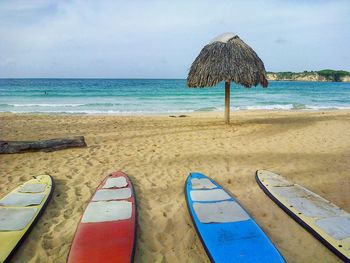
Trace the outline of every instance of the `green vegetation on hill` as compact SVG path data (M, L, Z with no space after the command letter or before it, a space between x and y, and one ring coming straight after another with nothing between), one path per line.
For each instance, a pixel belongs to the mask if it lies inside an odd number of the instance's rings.
M350 76L350 72L341 70L336 70L324 69L326 70L317 71L318 74L325 77L327 80L334 81L340 81L340 79L341 77Z
M332 81L337 82L342 81L342 78L346 77L350 77L350 72L342 70L338 70L324 69L326 70L314 71L293 72L288 71L286 72L267 72L267 75L272 74L276 76L276 80L293 80L303 78L314 78L316 77L323 78L324 81Z

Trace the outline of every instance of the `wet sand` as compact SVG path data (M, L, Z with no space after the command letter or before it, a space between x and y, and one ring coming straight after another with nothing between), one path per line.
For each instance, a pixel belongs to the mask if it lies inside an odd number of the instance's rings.
M232 122L229 126L223 123L222 113L209 113L195 114L182 118L172 118L168 116L113 116L0 114L0 138L7 140L31 140L80 135L85 136L88 147L64 150L48 153L43 152L7 155L0 155L0 198L21 183L38 174L51 174L56 181L56 189L47 209L14 257L14 262L65 262L75 230L86 204L102 179L112 171L121 170L129 174L134 183L138 204L138 232L135 262L209 262L189 216L183 191L185 179L190 171L199 171L211 177L234 194L270 237L288 262L341 262L331 252L287 215L263 193L255 181L255 170L266 169L277 172L306 187L350 212L350 110L322 112L256 111L236 112L232 114Z

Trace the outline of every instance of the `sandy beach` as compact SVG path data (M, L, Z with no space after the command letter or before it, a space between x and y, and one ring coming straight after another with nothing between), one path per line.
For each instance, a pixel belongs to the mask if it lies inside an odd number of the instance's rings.
M222 113L211 113L193 114L184 118L164 116L131 116L42 115L0 113L0 138L7 140L32 140L81 135L85 136L88 147L64 150L48 153L33 153L0 155L0 198L21 183L38 174L50 174L55 179L56 187L53 197L46 210L26 240L15 255L13 262L65 262L76 227L89 199L102 179L112 171L121 170L127 173L134 183L138 205L138 229L135 262L209 262L188 214L183 190L186 177L190 171L198 171L210 176L227 189L232 192L268 235L288 262L341 262L330 251L286 214L264 194L255 181L255 170L266 169L279 173L319 194L350 213L350 110L308 112L298 111L249 111L233 112L231 125L224 125Z

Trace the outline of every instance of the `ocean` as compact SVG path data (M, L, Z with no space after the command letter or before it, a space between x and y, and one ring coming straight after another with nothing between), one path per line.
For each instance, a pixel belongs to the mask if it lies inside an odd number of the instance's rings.
M212 88L187 88L186 80L180 79L0 79L0 112L27 113L83 114L106 114L129 115L188 113L198 111L224 111L224 86L223 82ZM350 108L350 83L312 82L278 82L270 81L267 89L259 86L248 89L238 85L232 84L231 89L231 110L257 110L261 109L270 110L317 110L346 109Z

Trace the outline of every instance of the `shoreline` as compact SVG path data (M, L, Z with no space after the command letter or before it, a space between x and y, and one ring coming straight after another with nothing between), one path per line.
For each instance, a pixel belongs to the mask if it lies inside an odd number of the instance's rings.
M205 112L189 114L184 118L171 118L167 115L147 116L81 115L55 115L0 113L0 138L8 140L33 140L84 135L88 148L75 148L47 153L39 152L20 154L0 155L0 195L6 194L19 184L39 174L50 174L56 182L56 188L52 199L43 215L16 254L13 261L34 263L40 261L65 262L76 228L88 201L102 179L111 171L122 170L129 175L134 184L138 206L138 229L135 262L178 262L179 257L185 262L209 262L188 214L183 188L188 173L192 171L201 172L211 177L232 193L263 229L288 262L341 262L337 257L286 214L260 189L255 180L255 170L266 169L276 172L322 196L350 213L349 178L350 138L347 133L350 129L350 110L318 111L259 111L231 112L231 124L225 126L223 112Z
M2 114L3 115L14 115L53 116L85 116L118 117L171 117L171 115L179 116L180 115L203 117L223 116L224 111L219 111L196 111L182 112L160 113L142 113L138 114L132 113L79 113L55 112L0 112L0 118ZM342 112L346 112L350 111L350 105L349 108L341 108L309 109L247 109L231 110L230 115L238 114L261 113L323 113Z

